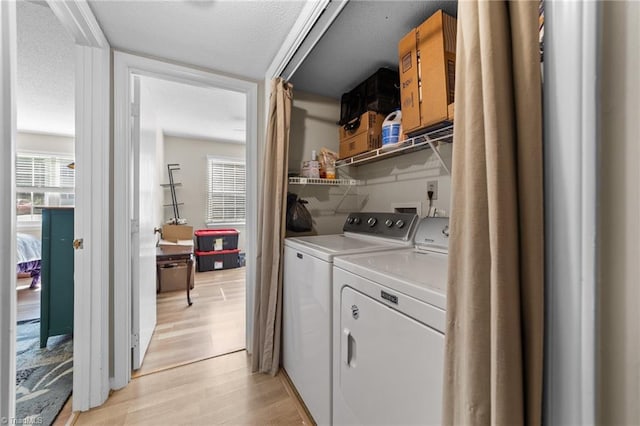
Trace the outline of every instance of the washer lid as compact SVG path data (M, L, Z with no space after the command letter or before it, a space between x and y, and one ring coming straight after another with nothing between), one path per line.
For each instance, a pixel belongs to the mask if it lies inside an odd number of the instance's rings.
M336 258L334 262L335 266L375 282L443 309L446 309L446 293L448 262L446 254L412 249L385 251L362 255L353 255Z
M289 238L285 239L285 245L308 253L327 261L331 261L333 256L340 255L356 254L373 251L389 250L396 248L407 247L410 242L402 242L385 238L366 236L354 236L350 234L336 234L334 235L310 236Z

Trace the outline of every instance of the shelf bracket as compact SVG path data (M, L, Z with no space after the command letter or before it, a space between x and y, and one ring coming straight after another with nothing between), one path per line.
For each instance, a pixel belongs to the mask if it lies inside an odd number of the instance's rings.
M346 189L344 193L337 204L333 212L334 216L336 214L343 201L345 200L353 185L350 184Z
M440 153L439 148L428 136L427 138L427 142L437 157L441 165L446 171L449 176L451 175L450 169L448 167L444 161Z

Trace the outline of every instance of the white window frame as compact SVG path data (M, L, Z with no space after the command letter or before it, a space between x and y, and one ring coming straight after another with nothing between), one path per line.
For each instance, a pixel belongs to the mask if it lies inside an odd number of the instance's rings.
M247 177L246 163L243 159L224 157L213 155L208 155L206 164L207 170L207 198L205 214L205 223L209 226L236 225L246 225L247 209L246 205L247 199ZM211 196L210 186L210 165L212 161L214 162L227 164L242 165L245 169L245 189L244 193L245 197L245 215L244 220L222 219L224 220L211 220L210 217L209 207L210 203L209 197Z

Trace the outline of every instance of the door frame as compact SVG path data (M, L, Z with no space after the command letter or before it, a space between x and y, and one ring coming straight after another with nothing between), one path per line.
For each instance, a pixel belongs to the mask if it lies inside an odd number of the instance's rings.
M75 250L74 263L74 362L72 411L84 411L102 404L109 396L109 334L108 323L110 271L108 262L110 250L109 208L110 134L110 79L111 75L110 46L87 2L83 0L64 2L48 0L49 6L76 42L75 93L75 107L76 131L75 140L76 176L74 228L74 238L84 240L83 249Z
M129 166L131 147L131 75L149 76L204 87L210 87L244 93L246 97L246 113L247 216L246 220L247 244L247 256L250 260L255 255L257 214L258 122L258 83L252 81L221 75L213 72L119 51L114 51L114 141L113 160L114 164L113 189L113 245L119 249L114 251L113 324L113 374L111 386L114 390L125 387L131 379L131 314L132 310L131 231L130 219L132 188L132 174ZM247 329L250 329L252 318L250 300L247 296ZM251 262L247 262L247 277L255 276L255 265ZM253 293L253 282L247 278L247 294Z
M74 238L84 238L84 250L75 251L74 286L74 368L72 406L74 411L83 411L102 404L108 396L109 354L108 326L109 266L104 260L109 256L109 228L102 224L109 224L109 138L110 46L86 1L78 0L63 2L48 0L48 5L76 44L76 106L76 176L80 176L76 184L76 212L74 224ZM1 2L0 9L0 79L2 99L0 106L0 122L3 134L2 157L2 173L0 183L5 194L11 194L1 200L3 216L0 222L0 235L7 243L0 251L0 270L6 284L0 291L0 338L4 343L0 352L0 417L8 421L15 416L15 373L16 361L15 344L16 304L15 243L16 223L14 215L15 197L15 182L14 169L16 126L16 2Z
M3 285L0 285L0 341L4 343L0 347L0 420L4 423L15 416L16 338L16 263L15 174L16 104L15 98L16 82L16 3L3 1L0 4L0 151L0 186L5 196L0 197L0 237L4 243L0 247L0 269Z
M598 252L597 242L599 162L599 100L600 34L601 6L596 2L545 2L544 93L545 230L545 360L543 416L548 424L596 424L596 413L598 397L597 372L597 294Z

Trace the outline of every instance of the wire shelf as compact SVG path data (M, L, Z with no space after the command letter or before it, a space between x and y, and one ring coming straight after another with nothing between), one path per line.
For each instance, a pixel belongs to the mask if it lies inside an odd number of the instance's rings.
M336 167L355 166L363 165L399 155L408 153L428 148L432 148L443 165L448 171L448 167L444 164L436 147L437 143L451 143L453 140L453 124L449 124L444 127L423 133L391 146L386 146L370 151L356 155L352 157L336 161Z
M358 181L354 179L334 179L318 178L296 177L289 177L289 184L296 185L313 185L336 186L353 186L358 185Z

